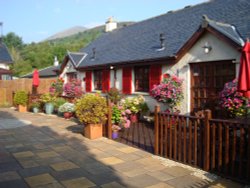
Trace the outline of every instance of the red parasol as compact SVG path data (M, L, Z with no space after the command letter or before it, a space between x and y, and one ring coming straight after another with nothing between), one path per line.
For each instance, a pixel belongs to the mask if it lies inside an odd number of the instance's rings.
M250 43L248 40L245 44L245 45L242 50L240 66L240 69L238 79L238 90L244 94L244 96L250 98Z
M33 86L38 87L39 85L39 73L37 69L35 69L33 73Z

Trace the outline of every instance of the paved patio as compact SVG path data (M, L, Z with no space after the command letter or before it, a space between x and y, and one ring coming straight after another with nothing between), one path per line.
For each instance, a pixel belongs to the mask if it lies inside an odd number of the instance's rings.
M193 175L193 171L189 169L178 166L165 166L162 161L154 157L150 153L104 138L92 141L85 138L80 133L83 127L72 121L68 121L58 117L39 114L25 113L19 113L12 109L2 108L0 111L0 187L18 188L33 187L41 188L44 187L59 188L63 187L70 188L97 187L109 188L112 187L147 187L149 188L178 187L245 187L244 186L231 181L220 178L212 182Z

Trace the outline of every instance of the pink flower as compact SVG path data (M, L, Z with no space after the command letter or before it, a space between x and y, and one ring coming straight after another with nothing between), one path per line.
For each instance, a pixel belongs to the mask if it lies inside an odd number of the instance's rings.
M131 111L128 109L126 109L125 112L127 114L131 114Z

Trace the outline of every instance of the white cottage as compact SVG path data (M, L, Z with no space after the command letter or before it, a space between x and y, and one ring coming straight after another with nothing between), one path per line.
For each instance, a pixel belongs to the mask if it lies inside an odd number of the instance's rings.
M246 0L214 0L175 11L171 11L163 15L140 22L131 25L120 29L115 29L102 35L77 53L70 53L66 56L61 68L61 76L70 79L72 76L81 79L86 92L92 92L101 91L105 93L112 87L116 87L128 96L133 95L140 94L144 95L152 112L157 102L148 94L154 85L160 83L163 73L174 74L184 79L184 99L180 107L181 114L189 114L194 112L203 108L209 108L213 110L214 114L219 113L218 102L218 94L222 89L225 83L233 80L236 76L239 63L240 52L245 40L250 34L250 2Z

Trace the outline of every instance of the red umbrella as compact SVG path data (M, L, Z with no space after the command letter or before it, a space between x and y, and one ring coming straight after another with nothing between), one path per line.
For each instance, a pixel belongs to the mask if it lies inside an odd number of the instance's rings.
M37 69L35 69L33 73L33 86L38 87L39 85L39 73Z
M250 43L248 40L245 44L245 45L242 50L240 66L240 69L238 79L238 90L244 94L244 96L250 98Z

